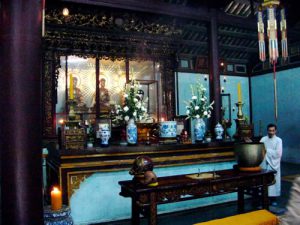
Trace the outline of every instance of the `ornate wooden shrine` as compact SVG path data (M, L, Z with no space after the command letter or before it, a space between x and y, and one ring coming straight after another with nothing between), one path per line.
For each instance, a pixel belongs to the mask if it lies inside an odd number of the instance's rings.
M64 203L68 204L70 198L73 192L78 189L80 184L84 179L97 172L105 172L126 170L130 169L135 158L140 155L147 155L151 157L156 167L165 167L207 163L225 162L234 160L233 146L233 142L210 142L212 143L190 144L162 145L156 145L146 146L142 145L138 146L113 146L104 149L99 148L92 150L62 150L58 151L53 149L50 153L48 161L49 173L51 183L59 183L62 190Z

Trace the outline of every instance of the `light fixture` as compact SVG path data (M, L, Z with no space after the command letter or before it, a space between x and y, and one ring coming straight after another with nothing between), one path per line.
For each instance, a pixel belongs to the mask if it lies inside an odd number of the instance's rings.
M258 40L259 48L259 58L263 63L266 59L265 35L264 26L263 15L264 11L267 11L267 38L268 36L269 61L273 66L273 74L274 96L274 109L275 121L277 121L278 114L277 97L277 91L276 70L276 66L277 60L279 56L278 46L277 29L276 10L280 3L280 0L264 0L262 4L259 6L259 10L257 13ZM280 22L281 38L282 60L286 61L288 57L287 32L286 17L284 8L280 8L280 13L281 17Z
M64 7L62 13L63 15L64 16L69 16L69 9L65 7L65 9Z

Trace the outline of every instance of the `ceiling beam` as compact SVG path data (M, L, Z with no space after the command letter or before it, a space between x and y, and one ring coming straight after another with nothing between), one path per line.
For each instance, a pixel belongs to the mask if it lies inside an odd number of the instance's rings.
M180 6L168 3L155 0L148 0L146 5L144 1L136 0L75 0L62 0L60 1L85 4L94 5L105 7L124 9L136 11L167 15L172 16L209 22L212 15L207 7L203 7L195 8L184 6ZM232 16L218 10L217 19L220 24L226 24L235 26L240 27L246 27L252 29L256 29L256 23L255 19L251 18L243 18Z

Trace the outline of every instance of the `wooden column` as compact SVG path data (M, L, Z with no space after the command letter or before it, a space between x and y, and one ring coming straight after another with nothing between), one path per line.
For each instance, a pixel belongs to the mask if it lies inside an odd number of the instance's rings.
M218 33L216 9L211 9L211 18L209 26L209 71L210 93L210 100L215 102L213 108L214 106L214 110L212 112L211 124L211 128L212 130L219 121L220 123L221 117L221 109L220 84L219 63L218 37Z
M42 13L42 2L33 0L2 0L0 7L0 57L1 61L0 66L0 102L1 108L0 112L1 124L0 132L1 166L1 196L2 224L12 225L29 224L43 225L42 163L41 142L41 56L41 35Z

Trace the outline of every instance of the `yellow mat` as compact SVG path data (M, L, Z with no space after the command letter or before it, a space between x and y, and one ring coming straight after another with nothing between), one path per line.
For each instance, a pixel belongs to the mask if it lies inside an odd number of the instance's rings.
M253 212L227 217L222 219L218 219L206 222L198 223L193 225L278 225L279 221L277 217L273 214L266 210L259 210Z

